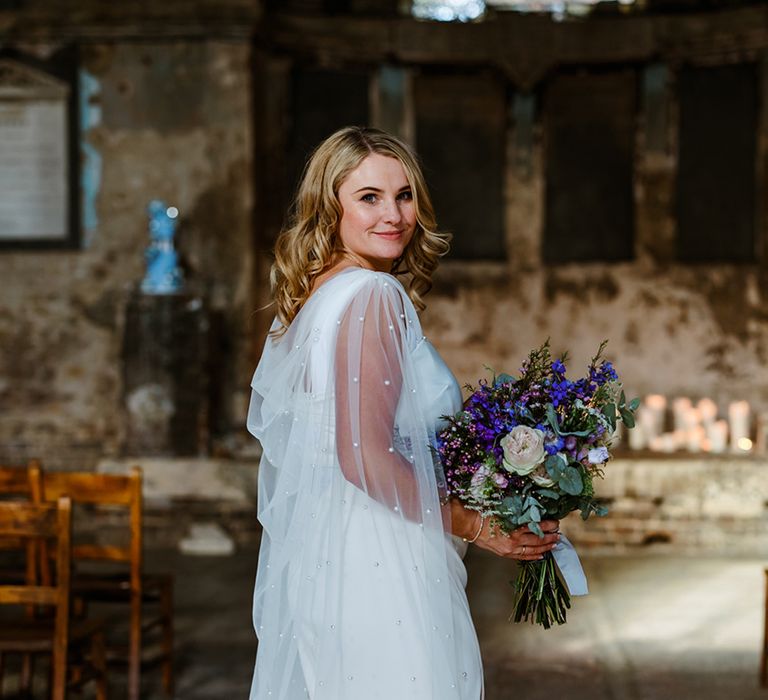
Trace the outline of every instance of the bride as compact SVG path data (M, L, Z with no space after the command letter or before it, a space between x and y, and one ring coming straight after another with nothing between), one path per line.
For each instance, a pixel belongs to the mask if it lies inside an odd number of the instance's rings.
M454 377L421 331L418 315L439 258L448 250L448 236L437 231L431 202L416 157L404 143L377 129L350 127L334 133L314 151L303 175L290 221L277 240L271 278L277 314L254 378L247 426L264 446L259 473L258 516L263 528L254 596L253 621L259 642L250 700L480 700L483 696L483 674L478 643L465 594L466 572L462 558L469 542L509 559L534 560L557 544L557 521L541 523L550 534L541 539L523 529L503 536L477 513L446 497L446 482L431 447L441 417L461 409L461 394Z

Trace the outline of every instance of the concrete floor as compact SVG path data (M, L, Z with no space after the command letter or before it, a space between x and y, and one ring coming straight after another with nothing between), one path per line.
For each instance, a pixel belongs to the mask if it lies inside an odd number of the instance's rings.
M503 561L473 550L467 560L470 582L468 593L479 635L486 669L487 700L768 700L768 690L758 689L757 674L762 627L764 561L754 558L682 557L646 550L637 556L584 556L591 594L575 600L566 626L546 631L527 625L508 625L510 565ZM172 570L176 572L177 694L179 700L246 700L256 647L250 621L250 604L257 552L241 551L232 557L191 557L172 552L151 552L147 562L149 570ZM149 671L144 676L145 698L160 700L159 673ZM116 676L111 698L125 698L123 680Z
M583 558L592 593L587 597L575 599L567 625L546 631L527 625L508 624L510 566L503 561L474 550L467 558L470 582L468 592L481 643L486 670L487 700L750 700L768 700L768 690L758 689L757 672L762 632L763 574L764 561L746 558L678 557L661 552L630 556L599 556ZM255 552L241 552L229 558L191 558L172 553L154 554L149 560L172 567L177 573L178 698L185 700L215 700L247 698L255 649L250 623L250 598L255 565Z

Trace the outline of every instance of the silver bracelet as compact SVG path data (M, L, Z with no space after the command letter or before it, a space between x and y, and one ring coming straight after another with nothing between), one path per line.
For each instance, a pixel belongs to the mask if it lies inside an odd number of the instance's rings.
M478 530L474 536L470 540L465 537L462 538L464 542L469 543L474 543L478 538L481 533L484 526L484 520L485 516L480 512L480 526Z

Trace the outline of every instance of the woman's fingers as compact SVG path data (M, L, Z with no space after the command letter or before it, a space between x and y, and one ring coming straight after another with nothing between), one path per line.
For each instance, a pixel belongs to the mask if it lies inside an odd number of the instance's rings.
M524 533L513 539L519 544L522 545L535 546L545 544L557 543L560 538L560 534L554 534L546 535L542 538L532 533Z
M559 531L559 520L545 520L540 522L540 526L545 533L550 533Z
M525 528L516 530L509 537L506 544L506 556L516 559L528 561L540 559L545 553L554 549L561 536L557 533L548 534L543 537L536 535Z
M520 527L505 536L500 537L492 533L487 536L484 531L476 542L477 545L504 557L525 561L533 561L541 559L543 555L555 548L560 538L558 520L545 520L539 524L545 534L542 538L530 531L527 526Z
M545 543L559 542L560 536L559 532L553 532L540 537L536 534L531 532L527 527L522 527L512 532L509 537L513 541L520 544L535 545Z

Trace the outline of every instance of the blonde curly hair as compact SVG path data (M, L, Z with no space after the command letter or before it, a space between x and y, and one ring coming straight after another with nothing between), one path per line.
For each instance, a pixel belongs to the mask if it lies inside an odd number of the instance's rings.
M434 211L418 159L409 146L382 130L365 127L345 127L332 134L314 150L305 168L287 224L281 231L276 241L270 279L277 317L281 325L274 334L282 335L310 295L316 278L333 265L342 249L338 229L343 212L338 196L339 188L346 178L369 155L374 153L395 158L401 163L411 188L416 214L416 230L402 256L393 262L391 273L395 275L410 275L405 285L409 296L418 310L425 308L422 297L433 287L431 279L440 257L448 253L450 234L437 231Z

